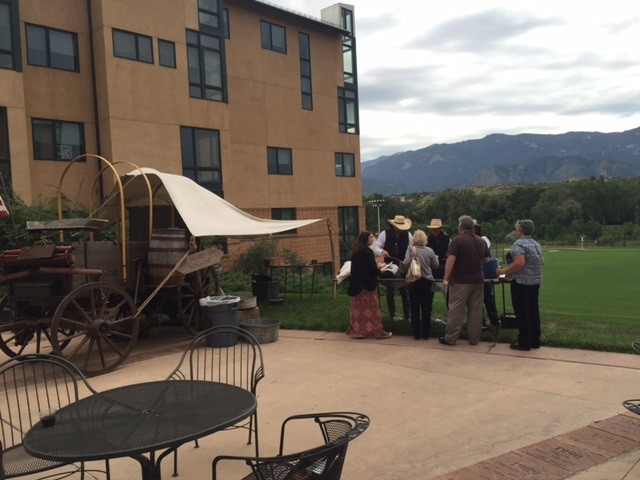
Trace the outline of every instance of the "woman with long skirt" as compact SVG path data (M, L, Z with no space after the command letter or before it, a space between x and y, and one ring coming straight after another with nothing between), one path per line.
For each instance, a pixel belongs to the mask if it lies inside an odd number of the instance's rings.
M351 259L351 272L348 293L351 297L350 318L350 326L346 334L354 338L390 338L392 333L383 331L382 318L377 291L377 278L380 272L376 264L374 253L370 247L376 239L371 232L365 231L360 233L353 247Z

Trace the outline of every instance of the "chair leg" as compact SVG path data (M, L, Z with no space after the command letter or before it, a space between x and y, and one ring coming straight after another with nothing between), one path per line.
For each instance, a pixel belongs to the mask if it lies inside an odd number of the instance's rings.
M177 455L178 451L177 447L174 451L174 471L172 475L173 477L177 477L178 475L178 462Z
M199 448L198 438L197 440L196 438L195 443L195 447L193 448Z
M106 460L105 461L105 467L106 479L109 480L110 480L110 464L108 459Z
M253 431L255 432L255 444L256 458L259 458L259 444L258 429L257 410L252 416L250 420L249 439L249 445L251 442L251 437L252 431L251 427L253 427Z

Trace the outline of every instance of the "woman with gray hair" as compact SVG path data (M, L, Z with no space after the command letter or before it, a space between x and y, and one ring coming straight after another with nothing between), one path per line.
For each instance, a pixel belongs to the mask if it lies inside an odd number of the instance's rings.
M408 266L415 257L420 264L422 278L409 285L409 296L411 312L411 323L413 335L415 340L421 339L428 339L430 334L432 305L434 294L430 288L434 280L432 271L439 267L439 262L433 250L427 246L427 237L424 231L418 230L413 233L411 246L407 249L403 265Z
M526 219L517 221L515 225L515 231L517 238L509 251L514 261L506 268L497 269L498 275L505 275L512 278L511 287L512 301L519 331L518 341L510 345L510 349L528 351L532 348L540 348L541 326L539 308L539 290L542 279L542 268L544 261L539 243L531 238L535 226L532 220Z

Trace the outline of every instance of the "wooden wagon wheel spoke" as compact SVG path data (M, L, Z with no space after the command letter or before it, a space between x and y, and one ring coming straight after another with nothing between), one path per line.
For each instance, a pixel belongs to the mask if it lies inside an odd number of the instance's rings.
M87 351L85 355L84 366L84 370L88 370L88 368L89 362L91 358L91 354L93 350L93 347L96 341L93 337L89 340L89 345Z
M123 355L123 354L117 347L113 342L112 340L107 337L105 337L105 341L111 346L114 351L116 351L118 355Z
M110 336L122 338L123 339L130 340L132 336L121 332L116 331L112 331ZM105 337L108 341L112 341L108 338L110 337Z
M128 322L132 321L134 317L134 315L129 316L125 317L112 321L109 322L111 326L113 326ZM116 333L114 332L112 331L112 333Z
M81 316L85 319L87 323L90 323L92 320L91 316L88 315L85 309L78 304L74 299L71 303L75 308L76 311L81 314Z
M68 360L72 360L70 359L75 356L82 347L89 341L89 337L84 336L78 345L66 356ZM75 336L81 336L81 334L79 334Z
M75 327L76 329L80 329L84 330L87 328L87 324L82 322L77 321L70 318L61 317L61 323L62 321L65 326L71 327Z
M104 368L107 366L106 363L103 350L102 343L100 339L98 337L97 344L98 350L102 367Z
M105 282L93 282L78 287L64 298L54 313L52 321L52 343L56 349L62 335L59 329L66 327L79 330L66 337L74 342L73 349L69 356L86 375L95 375L111 371L123 362L131 352L137 340L139 320L134 314L135 306L129 293L117 285ZM56 354L65 355L56 350Z

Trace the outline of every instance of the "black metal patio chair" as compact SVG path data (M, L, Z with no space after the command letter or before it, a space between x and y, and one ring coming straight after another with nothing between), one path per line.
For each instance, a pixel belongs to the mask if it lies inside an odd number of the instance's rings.
M24 448L22 441L23 437L34 424L40 421L39 414L45 410L57 410L76 401L84 396L97 393L76 366L62 358L46 354L26 354L11 358L0 365L0 385L2 389L0 401L0 440L3 446L2 452L3 478L13 478L42 472L73 464L46 460L29 455ZM85 466L82 462L79 467L74 464L75 469L48 476L45 478L63 478L77 472L84 478ZM105 471L90 470L103 473L110 479L108 459L105 463Z
M212 464L212 480L217 480L217 470L219 462L228 460L233 461L244 461L251 469L251 473L243 480L338 480L341 476L349 442L364 432L370 424L370 420L366 415L349 412L325 413L297 415L288 418L282 423L279 452L278 456L261 458L257 457L219 456L215 458ZM285 429L290 422L311 419L319 426L324 444L320 446L293 454L284 455Z
M258 383L264 376L264 370L262 350L256 338L250 333L242 328L230 326L219 326L205 330L197 335L187 347L174 371L167 378L177 380L183 379L213 381L234 385L247 390L256 395L256 388ZM229 429L244 428L249 429L247 445L252 443L252 436L255 436L255 446L256 456L259 456L257 409L247 422L229 427ZM177 476L177 449L174 454L174 476ZM194 446L198 447L197 439Z
M640 338L639 338L635 340L632 345L633 349L638 353L640 353Z

